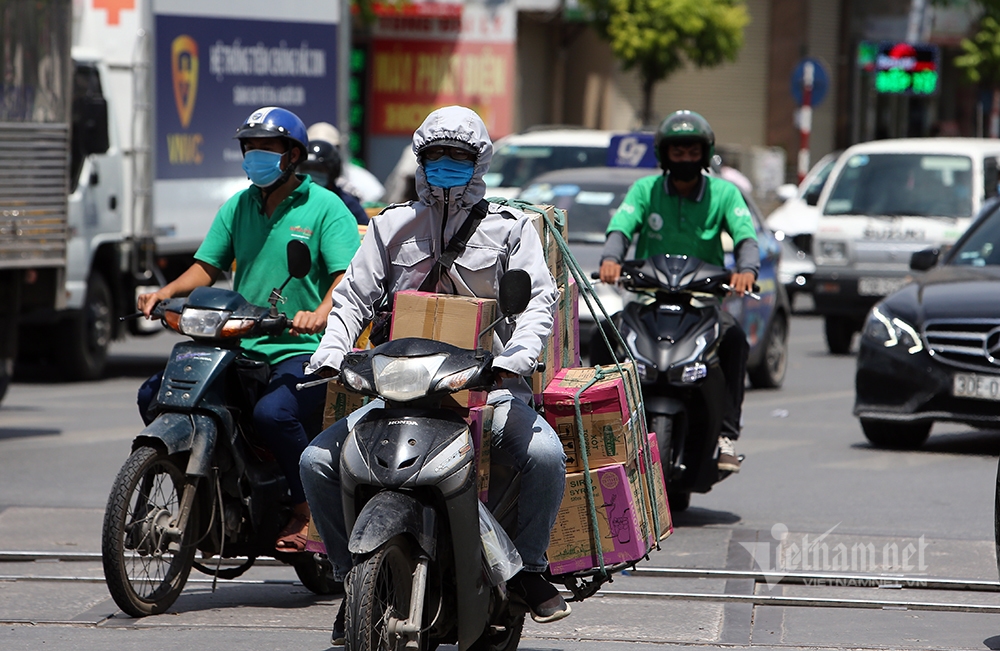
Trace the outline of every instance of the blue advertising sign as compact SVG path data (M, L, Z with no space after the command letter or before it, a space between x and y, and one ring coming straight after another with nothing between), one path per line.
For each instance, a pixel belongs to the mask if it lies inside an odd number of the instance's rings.
M623 167L654 168L658 167L654 147L654 134L646 132L631 133L613 136L608 149L606 165L610 167Z
M232 137L238 127L257 107L280 106L295 112L307 126L319 120L337 124L336 70L337 24L305 23L166 15L156 15L156 179L217 178L243 176L240 146Z

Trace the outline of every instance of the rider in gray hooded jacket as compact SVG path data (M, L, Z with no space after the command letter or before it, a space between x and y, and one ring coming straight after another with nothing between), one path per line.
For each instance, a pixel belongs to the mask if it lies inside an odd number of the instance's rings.
M494 333L495 368L503 379L503 386L490 393L489 403L495 406L492 444L509 452L522 471L521 493L530 497L530 508L520 508L513 540L523 560L524 570L509 582L530 607L535 621L553 621L569 614L570 608L541 574L547 567L545 553L565 487L565 457L555 431L524 402L530 393L524 378L535 370L545 340L551 331L558 294L556 284L546 266L541 241L527 215L513 208L492 204L449 271L442 271L436 292L497 299L500 279L507 269L525 269L532 278L531 301L512 327L501 321ZM336 370L381 301L398 291L419 288L450 241L485 194L484 176L492 159L493 146L482 119L469 108L454 106L433 111L413 135L413 149L419 161L415 179L419 202L393 205L372 220L361 246L333 294L334 303L324 337L307 371ZM342 503L328 496L340 494L339 454L349 429L346 418L321 433L301 455L300 471L317 529L326 544L338 580L351 568ZM339 642L336 624L333 639Z

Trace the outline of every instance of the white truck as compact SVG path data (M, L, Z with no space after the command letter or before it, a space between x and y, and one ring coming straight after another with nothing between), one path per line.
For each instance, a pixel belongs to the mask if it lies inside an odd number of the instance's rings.
M53 311L64 304L64 282L67 252L67 201L72 121L92 119L96 107L71 104L70 0L55 0L41 4L32 0L7 0L0 15L0 38L4 44L0 56L5 79L0 94L0 311L0 400L6 394L18 352L20 323L35 314ZM96 138L72 140L78 150L101 149L103 144Z
M293 7L261 0L74 0L72 13L73 107L91 107L86 119L74 129L71 163L64 309L40 310L21 320L19 360L57 363L59 377L90 380L103 374L110 342L126 332L118 318L134 312L136 292L171 279L188 267L217 210L230 197L247 186L240 149L231 136L254 108L277 104L296 112L308 124L320 121L336 123L342 114L339 64L346 63L339 29L341 4L335 0L299 0ZM142 334L145 320L131 320L127 325L134 334ZM84 146L104 137L105 149Z

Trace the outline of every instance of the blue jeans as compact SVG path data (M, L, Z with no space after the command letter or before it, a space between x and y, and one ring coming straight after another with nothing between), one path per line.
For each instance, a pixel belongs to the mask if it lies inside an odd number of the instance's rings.
M253 421L255 430L275 457L287 480L293 503L297 504L306 501L299 473L299 457L311 439L321 428L326 389L325 384L297 391L294 385L304 379L303 363L309 361L310 355L305 354L288 358L270 368L269 383L259 397L253 411ZM158 393L162 380L162 372L148 379L139 390L137 400L140 413L147 425L150 421L148 413L149 406Z
M531 502L521 504L513 540L527 571L542 572L547 568L546 551L564 491L566 458L557 435L550 425L524 402L503 391L491 393L489 403L495 406L492 445L509 453L517 464L521 473L521 496ZM349 417L336 422L314 439L302 454L300 465L302 481L315 525L326 546L337 580L343 580L353 563L347 546L348 536L340 491L340 459L341 449L355 418Z

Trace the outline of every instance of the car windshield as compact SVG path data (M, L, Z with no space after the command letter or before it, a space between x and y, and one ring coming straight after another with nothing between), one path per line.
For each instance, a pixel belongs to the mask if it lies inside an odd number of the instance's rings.
M815 205L830 174L837 160L836 156L830 156L828 160L821 166L817 169L811 177L807 179L809 183L801 190L801 197L806 200L809 205Z
M629 185L611 184L533 183L520 194L519 199L530 203L541 204L550 204L565 210L572 216L569 225L571 239L576 239L597 236L602 242L607 225L629 189Z
M824 215L924 216L929 217L969 217L972 213L972 161L968 156L915 154L855 154L849 158L839 175L823 210Z
M978 222L974 229L969 236L952 254L949 263L953 265L978 267L1000 265L1000 210L994 210L990 215Z
M483 176L487 187L521 187L535 177L550 171L572 168L601 166L606 164L607 147L557 146L533 146L505 145L497 151L491 163L489 172Z

